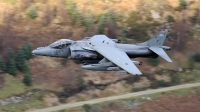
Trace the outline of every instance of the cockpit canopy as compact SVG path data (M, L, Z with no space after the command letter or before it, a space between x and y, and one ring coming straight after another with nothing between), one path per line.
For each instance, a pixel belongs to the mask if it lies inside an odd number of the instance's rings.
M70 45L75 42L73 40L65 39L61 39L57 41L51 44L50 43L50 47L57 49L61 49L68 46L69 45Z

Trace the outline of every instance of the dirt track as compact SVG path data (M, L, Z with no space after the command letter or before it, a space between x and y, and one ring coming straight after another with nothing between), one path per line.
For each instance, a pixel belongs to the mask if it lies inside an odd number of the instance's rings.
M127 98L138 96L139 96L147 94L151 94L155 93L168 91L180 89L184 88L188 88L193 87L200 86L200 83L194 83L192 84L188 84L176 86L164 88L161 89L149 90L139 92L131 93L126 94L122 95L109 97L96 99L87 101L80 102L68 104L61 105L59 106L51 107L43 109L32 111L30 112L48 112L60 110L73 107L81 106L85 104L94 104L103 102L108 101ZM151 112L149 111L143 111L146 112ZM150 111L152 112L154 110Z

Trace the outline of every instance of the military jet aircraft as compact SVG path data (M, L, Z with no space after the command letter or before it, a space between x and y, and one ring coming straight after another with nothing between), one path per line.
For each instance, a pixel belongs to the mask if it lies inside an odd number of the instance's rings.
M163 46L168 30L164 29L166 30L163 30L157 35L153 38L143 43L131 44L121 44L119 39L111 39L104 35L95 35L92 37L87 37L82 40L75 41L67 39L62 39L55 42L45 47L40 47L32 51L32 54L37 55L55 57L69 58L75 60L79 60L83 62L84 63L82 67L84 69L100 71L118 71L117 74L129 74L138 75L142 74L138 68L134 65L142 65L142 62L137 61L133 61L129 58L143 57L152 58L156 58L160 56L169 62L173 62L172 61L165 52L164 50L171 50L171 47L167 46Z

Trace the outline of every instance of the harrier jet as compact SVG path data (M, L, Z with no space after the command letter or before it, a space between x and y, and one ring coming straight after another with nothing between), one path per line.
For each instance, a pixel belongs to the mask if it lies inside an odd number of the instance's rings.
M138 75L142 74L138 68L137 69L136 65L141 65L142 63L143 62L134 61L129 58L133 58L140 57L152 58L156 58L159 56L163 58L168 62L172 62L172 61L165 52L164 50L171 50L171 47L165 46L163 46L164 41L165 41L168 30L162 30L160 33L153 38L143 43L131 44L121 44L119 39L111 39L104 35L95 35L92 37L87 37L82 40L75 41L67 39L62 39L55 42L45 47L40 47L32 51L33 55L37 55L55 57L69 58L75 60L79 60L83 62L83 66L82 67L83 69L101 71L117 71L117 74L127 74Z

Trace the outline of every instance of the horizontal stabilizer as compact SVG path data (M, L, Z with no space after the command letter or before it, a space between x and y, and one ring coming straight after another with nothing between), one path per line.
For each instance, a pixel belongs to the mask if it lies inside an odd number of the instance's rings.
M171 62L172 62L172 61L162 48L154 47L152 47L148 48L158 55L165 59L166 61Z

